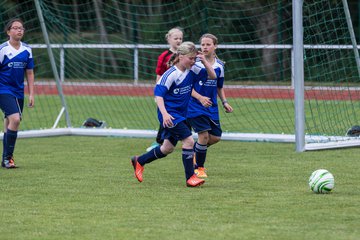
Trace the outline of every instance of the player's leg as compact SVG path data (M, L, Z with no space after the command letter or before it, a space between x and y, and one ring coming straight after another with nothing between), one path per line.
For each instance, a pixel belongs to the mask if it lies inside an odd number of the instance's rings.
M205 181L201 179L198 178L194 172L193 158L194 154L194 140L192 136L192 133L189 127L185 121L182 122L178 123L173 129L174 136L177 136L182 142L182 158L185 174L186 181L186 185L189 187L196 187L202 185Z
M4 167L5 167L4 160L6 156L6 131L8 127L8 121L7 117L4 117L4 126L3 141L3 146L2 161L1 166Z
M146 150L148 152L160 145L165 141L162 138L162 136L164 128L161 123L159 126L159 127L156 138L156 141L151 144Z
M188 137L182 140L182 159L185 172L186 181L186 185L189 187L197 187L201 185L205 182L203 179L198 178L194 172L193 158L194 152L193 150L194 140L191 135Z
M208 131L203 131L198 133L198 139L196 143L195 144L194 149L196 157L196 168L195 172L198 177L205 178L207 177L206 170L204 166L205 164L207 152L209 138L209 134Z
M193 159L194 151L193 152L194 139L191 137L193 136L189 136L182 140L182 159L184 167L186 180L188 180L193 174L194 176L194 169L192 159Z
M217 143L221 140L221 137L212 135L213 134L209 134L209 140L207 145L208 147Z
M150 163L155 160L166 157L169 154L173 151L177 143L177 139L176 141L171 135L171 132L170 132L165 129L164 130L164 135L165 139L162 145L160 147L160 145L156 147L148 152L145 153L140 156L133 156L131 159L131 163L134 169L135 175L139 182L143 182L143 177L144 165Z
M203 143L207 142L207 146L205 149L204 146L202 146L205 150L205 154L204 151L198 155L204 154L203 158L200 158L200 161L198 161L198 176L204 175L202 176L207 176L207 174L205 172L205 167L204 167L206 159L206 154L207 150L211 145L215 144L221 140L222 131L220 123L218 120L215 120L209 119L210 121L210 125L211 129L208 131L206 136L204 136L204 139L207 139L201 142Z
M222 132L221 126L219 120L211 120L210 125L211 126L211 130L209 130L209 138L207 146L209 146L208 147L217 143L221 140Z
M8 116L7 119L9 120L9 124L7 129L6 132L5 149L5 153L4 164L6 168L16 168L14 161L13 155L17 138L19 126L20 124L21 118L19 113L15 113Z
M0 106L4 113L7 119L4 123L8 125L7 126L4 145L5 149L4 166L6 168L15 168L16 166L14 162L13 155L17 138L17 135L21 120L21 116L23 108L24 100L15 98L11 95L5 94L0 94Z
M188 121L191 125L195 132L198 133L198 140L195 142L194 147L195 157L196 161L195 168L195 173L196 173L198 177L207 177L207 175L205 171L204 164L206 159L208 140L209 142L209 135L208 131L212 130L211 129L211 121L209 117L205 116L200 116L193 118L189 118Z

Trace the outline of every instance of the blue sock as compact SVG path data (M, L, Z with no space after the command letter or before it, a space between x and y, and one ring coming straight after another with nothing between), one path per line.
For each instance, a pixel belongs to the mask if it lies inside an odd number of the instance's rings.
M4 132L3 137L3 149L2 160L3 162L6 156L6 132Z
M12 131L14 130L7 129L6 138L6 143L5 141L6 147L5 146L6 156L4 157L12 157L14 151L17 138L17 131Z
M138 163L142 166L153 161L157 159L164 158L166 155L161 152L160 147L162 146L157 146L157 147L146 153L138 157Z
M182 158L185 171L186 180L187 180L194 174L193 157L194 153L193 149L182 149Z
M196 159L197 167L204 167L204 165L206 158L207 149L207 145L203 145L196 142L195 145L194 150L196 155Z

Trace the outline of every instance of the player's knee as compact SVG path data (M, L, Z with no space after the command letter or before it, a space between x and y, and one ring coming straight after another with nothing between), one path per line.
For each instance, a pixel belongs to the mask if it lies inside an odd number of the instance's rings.
M20 124L21 119L19 115L17 114L13 114L15 115L10 115L12 116L8 117L9 122L9 126L16 127L18 127Z
M198 134L198 142L205 145L209 143L210 139L209 135L207 131L203 132L202 132Z
M192 149L194 145L194 139L191 137L189 137L183 140L183 145L182 147L186 149Z
M175 147L170 144L163 144L160 149L163 154L167 155L173 152L175 148Z
M212 135L208 142L208 146L210 146L217 143L221 140L221 137L213 136Z

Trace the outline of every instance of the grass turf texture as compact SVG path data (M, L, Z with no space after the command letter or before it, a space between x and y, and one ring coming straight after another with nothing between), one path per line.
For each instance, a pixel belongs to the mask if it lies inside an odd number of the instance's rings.
M53 138L19 139L15 155L16 162L21 168L0 171L0 224L1 239L196 239L327 239L358 239L360 232L358 227L360 212L358 205L360 198L360 191L358 173L360 148L295 153L293 144L253 143L223 141L209 149L207 167L209 176L202 188L186 188L179 147L169 156L145 166L144 182L139 184L133 176L133 170L129 162L130 156L141 153L153 141L148 139L107 138L95 137L55 137ZM328 169L335 177L335 188L331 194L325 195L314 194L309 189L307 182L311 173L318 168Z

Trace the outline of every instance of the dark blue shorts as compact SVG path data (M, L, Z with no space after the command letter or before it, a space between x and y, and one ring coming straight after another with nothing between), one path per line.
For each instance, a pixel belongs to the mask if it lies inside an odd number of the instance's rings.
M163 129L162 139L168 139L175 147L177 143L177 142L186 138L192 135L192 133L189 127L186 123L186 121L183 121L170 128L167 127Z
M24 99L20 99L13 96L9 94L0 94L0 107L6 117L15 113L19 113L21 118L23 109L24 103Z
M220 124L219 120L213 120L206 116L202 115L194 118L188 118L187 120L196 133L207 131L210 135L221 137L222 133L221 125Z

